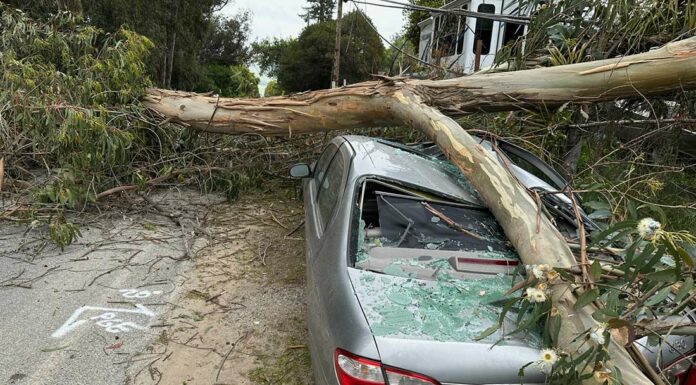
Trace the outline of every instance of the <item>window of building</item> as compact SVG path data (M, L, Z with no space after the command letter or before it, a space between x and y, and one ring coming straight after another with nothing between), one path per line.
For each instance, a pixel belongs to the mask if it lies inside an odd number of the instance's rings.
M459 17L450 14L442 15L443 20L441 24L442 28L442 31L439 44L440 56L452 56L456 54L456 42L458 34L458 27Z
M481 54L489 54L491 50L491 46L493 29L493 20L478 18L476 22L474 43L472 52L476 53L477 40L482 40L482 47ZM481 13L485 13L494 14L496 9L494 4L479 4L477 11Z
M465 34L467 29L466 22L466 17L450 14L444 14L439 16L434 17L434 24L432 46L432 57L436 58L441 57L446 57L463 54L464 49ZM462 6L461 9L468 10L468 4Z
M507 45L508 43L516 41L520 37L524 35L524 25L515 23L505 23L504 36L503 41L503 45Z

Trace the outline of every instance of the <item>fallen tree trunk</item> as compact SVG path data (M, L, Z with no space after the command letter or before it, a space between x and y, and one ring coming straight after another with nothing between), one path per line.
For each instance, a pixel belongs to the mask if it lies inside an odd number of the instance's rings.
M263 135L288 135L334 129L349 129L357 127L376 127L399 123L385 106L396 91L406 89L419 96L424 104L436 108L446 115L456 117L471 113L525 109L554 108L567 102L588 103L611 100L619 98L653 95L680 89L696 88L696 37L666 45L660 49L641 54L614 59L523 71L487 74L436 81L395 79L360 83L341 88L304 93L289 96L258 99L241 99L219 98L190 93L158 89L150 89L143 102L173 121L207 131L229 134L257 133Z
M568 102L586 103L657 94L676 89L696 89L696 38L690 38L647 53L616 59L525 71L481 75L438 81L391 79L362 83L340 88L267 99L225 99L190 93L153 89L144 98L145 105L163 114L167 119L201 130L226 134L288 135L321 131L402 124L424 131L462 171L478 191L501 225L525 264L549 264L556 267L569 268L577 263L564 239L548 219L541 214L538 205L498 161L494 159L451 118L473 112L556 107ZM574 309L575 297L566 285L554 286L554 300L564 320L558 346L565 348L571 346L574 338L595 324L591 305L579 311ZM610 348L615 366L620 367L625 384L639 385L653 383L638 369L625 349L612 342Z

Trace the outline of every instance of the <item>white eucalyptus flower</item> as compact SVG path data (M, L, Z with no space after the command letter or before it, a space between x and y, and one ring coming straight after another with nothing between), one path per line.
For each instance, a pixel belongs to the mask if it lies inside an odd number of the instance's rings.
M558 360L558 354L552 349L543 349L540 354L540 359L535 362L535 366L541 371L546 374L550 374L553 368L553 366Z
M560 274L556 271L553 269L551 269L551 270L547 272L546 277L547 281L551 283L554 283L560 278Z
M540 264L538 265L526 265L527 272L532 274L535 278L539 280L543 280L546 278L545 273L548 272L552 270L550 266L546 264Z
M592 329L592 330L590 334L590 339L594 342L599 345L603 345L606 341L605 333L606 329L606 324L601 324Z
M536 288L527 288L526 291L526 296L528 301L534 303L541 303L546 301L547 297L543 290L540 290Z
M637 227L637 231L640 237L645 240L652 240L655 236L657 232L661 229L661 223L651 218L647 217L639 221Z

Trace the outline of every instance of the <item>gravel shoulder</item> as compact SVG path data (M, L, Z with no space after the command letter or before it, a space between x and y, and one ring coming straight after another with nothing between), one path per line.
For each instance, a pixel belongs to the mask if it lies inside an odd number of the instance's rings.
M208 228L211 240L197 255L194 267L185 283L178 290L177 306L166 316L166 327L161 330L155 343L142 355L143 361L132 365L130 375L134 384L311 384L311 372L306 340L305 307L305 264L303 230L297 227L304 215L300 202L286 197L264 196L243 199L233 205L221 205L214 209L216 215L210 222Z

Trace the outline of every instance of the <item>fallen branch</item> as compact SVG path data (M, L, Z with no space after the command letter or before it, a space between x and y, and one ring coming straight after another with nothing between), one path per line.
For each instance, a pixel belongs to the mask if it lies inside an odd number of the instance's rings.
M187 168L175 170L168 174L145 181L145 185L150 186L155 186L175 176L184 174L197 173L216 171L229 171L229 169L220 167L190 167L192 168ZM99 199L121 192L134 190L140 187L140 185L122 185L109 189L97 194L95 198Z

